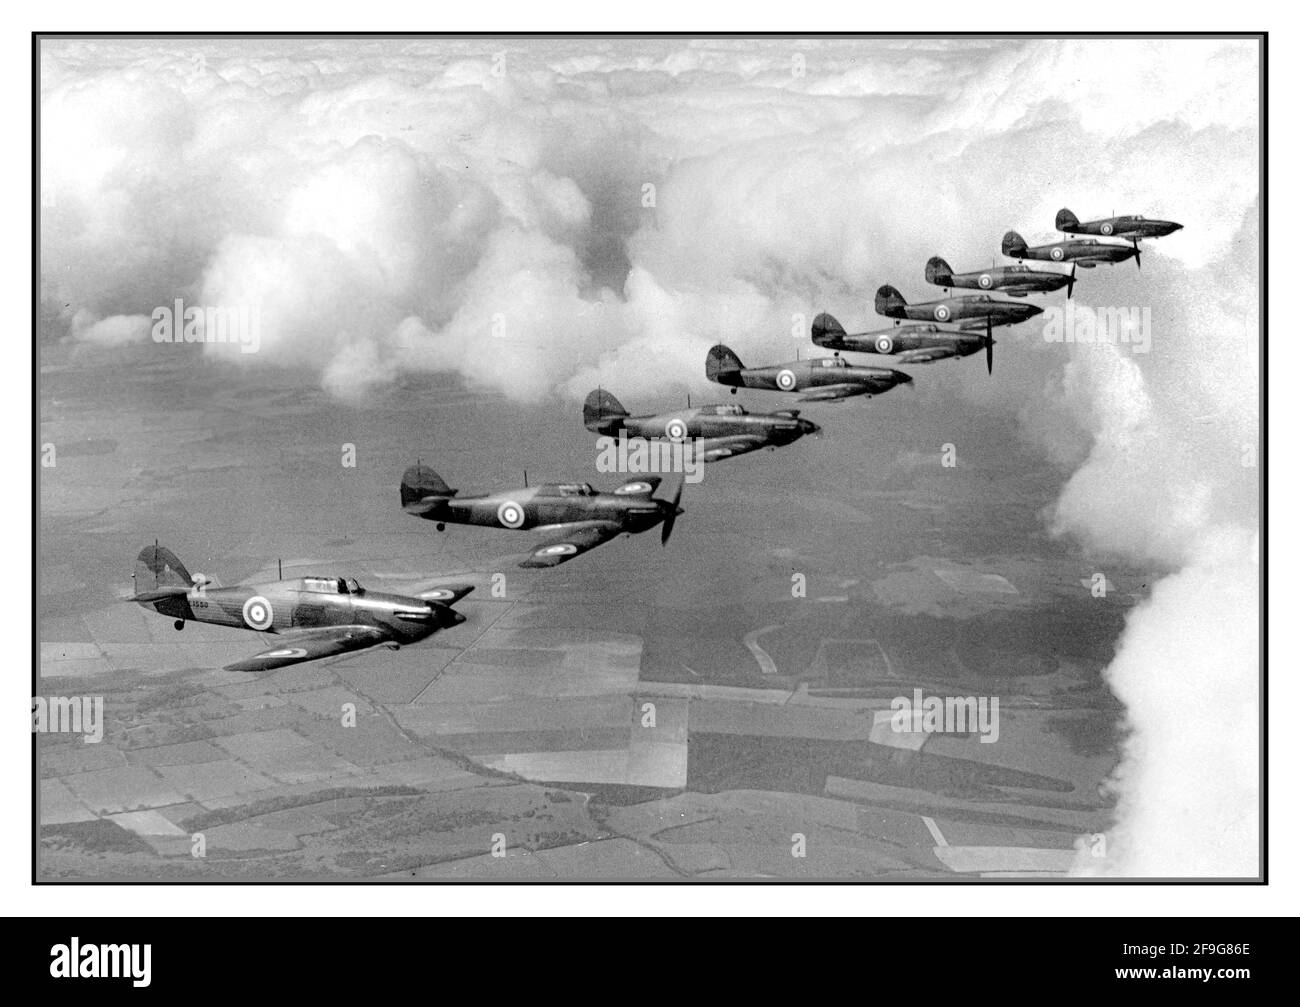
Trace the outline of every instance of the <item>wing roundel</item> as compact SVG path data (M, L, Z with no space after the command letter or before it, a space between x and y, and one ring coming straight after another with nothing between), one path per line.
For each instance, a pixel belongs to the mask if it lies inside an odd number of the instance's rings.
M614 490L615 494L621 496L650 496L655 492L662 480L660 476L639 477L629 480Z

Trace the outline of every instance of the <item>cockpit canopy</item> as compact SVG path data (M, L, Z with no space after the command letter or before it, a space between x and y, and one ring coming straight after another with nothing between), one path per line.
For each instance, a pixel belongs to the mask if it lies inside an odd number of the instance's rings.
M847 362L843 358L837 357L825 357L817 359L817 365L824 368L842 368L847 366Z
M738 416L748 414L743 406L736 404L719 404L708 406L700 407L700 415L711 416Z
M308 593L345 595L352 594L362 594L363 590L355 579L348 578L309 576L301 579L298 584L298 590Z
M541 497L578 497L593 496L597 493L590 484L582 483L580 484L552 484L539 487L537 495Z

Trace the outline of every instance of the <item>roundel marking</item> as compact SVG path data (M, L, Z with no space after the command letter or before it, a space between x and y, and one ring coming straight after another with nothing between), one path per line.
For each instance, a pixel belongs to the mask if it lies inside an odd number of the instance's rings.
M262 659L297 658L302 658L307 656L307 650L300 648L282 648L277 650L266 652L260 655Z
M992 277L988 274L981 274L978 279L978 284L983 289L989 289L992 285Z
M1056 261L1061 261L1063 258L1063 250L1059 247L1052 247L1050 254L1052 259Z
M273 611L270 602L262 596L254 595L244 603L242 613L244 620L249 627L259 631L268 629L273 623Z
M535 555L542 556L572 555L576 554L578 550L576 546L570 543L562 543L545 547L536 551Z
M631 482L617 488L613 491L617 495L623 495L648 492L652 489L651 485L646 482Z
M1101 233L1104 235L1110 235L1113 231L1113 227L1111 223L1105 223L1101 225Z
M786 391L793 390L797 383L795 374L790 369L784 369L779 371L776 377L776 383L779 388Z
M875 346L878 352L884 354L888 354L892 352L893 346L893 342L890 336L881 334L883 335L878 336L875 342Z
M523 526L525 522L525 512L521 505L511 500L506 500L498 507L497 516L500 523L506 528L517 529Z
M444 588L438 588L422 593L422 600L447 601L454 598L454 592Z
M949 308L947 305L941 304L935 308L934 315L938 321L945 321L949 318L951 313Z
M688 431L687 425L679 418L672 418L666 425L666 433L669 439L676 442L680 442L686 438Z

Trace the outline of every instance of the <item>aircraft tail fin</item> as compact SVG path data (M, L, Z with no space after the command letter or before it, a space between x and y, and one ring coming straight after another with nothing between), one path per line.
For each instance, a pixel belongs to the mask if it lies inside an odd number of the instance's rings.
M411 509L430 497L450 498L457 492L450 488L440 476L430 468L418 464L408 468L403 475L401 485L401 501L404 508Z
M1078 218L1067 208L1062 208L1057 213L1055 219L1055 228L1059 231L1066 232L1070 231L1079 224Z
M818 314L813 321L811 328L811 336L814 343L821 346L835 345L846 333L842 325L831 314L823 312Z
M726 384L736 384L738 374L743 369L744 365L735 353L729 348L722 344L716 344L710 350L706 359L706 377L711 381Z
M925 280L932 284L945 287L951 287L953 276L951 268L947 262L940 256L933 256L927 261L925 269Z
M1001 247L1002 254L1011 257L1021 257L1028 247L1024 239L1016 231L1008 231L1004 236Z
M584 402L583 413L584 426L594 432L603 433L609 420L619 420L628 416L628 412L614 395L602 389L591 391Z
M135 590L138 597L159 594L163 596L188 592L193 584L193 578L186 567L172 551L165 547L155 544L143 547L137 558L135 568Z
M904 317L905 313L906 301L898 291L890 285L886 284L879 288L875 297L875 309L878 314L888 317Z

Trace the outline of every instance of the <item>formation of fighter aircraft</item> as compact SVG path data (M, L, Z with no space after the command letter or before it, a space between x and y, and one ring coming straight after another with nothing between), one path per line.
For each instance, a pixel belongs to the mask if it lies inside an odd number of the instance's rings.
M730 387L733 394L742 387L801 394L801 401L835 400L855 396L881 394L898 385L910 383L913 379L907 373L887 368L852 366L838 356L814 358L752 368L745 367L736 354L722 343L711 348L706 359L706 376L710 381Z
M546 533L546 537L519 566L526 568L554 567L624 533L640 533L662 524L661 543L667 545L677 517L684 512L679 505L684 480L679 480L675 492L666 500L655 495L662 480L657 476L639 477L628 481L611 492L599 492L587 483L548 484L462 497L433 470L418 463L405 471L401 484L401 504L407 513L436 523L437 530L444 531L447 524L475 525L513 530L534 530Z
M712 404L657 414L632 416L612 394L601 389L591 391L584 404L583 421L588 430L604 436L681 443L689 440L705 462L717 461L764 448L772 449L789 444L803 436L820 432L818 425L801 418L797 410L785 410L772 413L751 413L738 404Z
M1134 258L1140 268L1139 240L1167 236L1183 225L1130 214L1083 222L1063 208L1054 222L1067 238L1031 248L1014 230L1003 236L1002 253L1021 263L956 274L939 255L926 262L925 280L945 290L970 289L983 292L909 304L892 285L881 286L875 296L875 312L894 320L893 327L851 334L829 313L819 313L811 326L812 341L835 355L748 368L728 346L715 344L706 357L706 377L736 393L741 387L799 394L803 402L877 395L913 380L907 373L889 368L851 365L838 355L844 351L891 356L905 365L969 356L983 348L992 373L993 327L1020 323L1041 313L1038 306L993 298L989 291L1017 298L1064 289L1071 298L1077 269ZM311 576L256 585L220 587L201 576L192 576L171 551L154 543L137 557L133 602L173 618L179 631L187 620L250 629L284 638L282 644L229 666L229 670L262 671L378 646L395 649L465 621L451 606L474 589L468 585L437 586L412 596L365 591L351 577ZM662 525L661 542L667 544L678 516L684 479L669 496L659 496L660 476L637 476L610 492L599 492L586 483L553 483L469 496L449 487L436 472L418 463L404 472L399 493L404 510L445 530L447 523L543 532L544 538L519 565L526 568L553 568L622 534L637 534ZM633 417L613 395L599 388L587 395L582 414L587 429L602 436L686 445L706 463L787 444L821 429L794 410L752 414L740 406L714 404ZM1070 273L1032 269L1022 264L1024 259L1072 264ZM1092 235L1128 240L1131 244L1100 242Z
M844 351L894 356L900 364L919 364L967 356L984 349L988 371L992 372L993 327L1016 324L1040 314L1042 309L1037 306L997 299L987 294L965 295L909 305L894 287L883 284L876 293L875 309L878 314L895 319L894 327L851 334L829 313L821 313L814 320L811 333L814 344L839 352ZM951 281L956 279L942 259L934 256L927 265L927 277L932 279L936 273ZM1044 274L1062 279L1053 290L1071 280L1058 274ZM975 277L970 285L980 286L980 275L970 274ZM921 323L903 325L904 319Z
M1132 258L1140 270L1141 266L1140 240L1164 237L1184 228L1180 223L1134 215L1121 215L1080 222L1075 214L1067 208L1062 208L1056 215L1055 228L1068 236L1064 239L1037 246L1028 246L1024 239L1014 231L1007 231L1002 243L1002 254L1012 258L1074 263L1084 268L1094 268L1098 264L1114 264ZM1098 241L1096 236L1128 240L1129 245ZM1072 237L1083 234L1090 237Z
M1037 306L1000 300L984 293L910 304L889 284L876 291L875 312L895 320L894 328L849 334L833 316L821 312L811 325L813 342L838 354L843 351L892 356L901 364L918 364L971 355L984 348L988 372L992 373L993 327L1020 323L1042 312ZM1009 257L1071 264L1070 273L1029 268L1022 263L957 274L941 256L932 256L925 265L925 280L946 290L971 289L1001 293L1016 298L1066 289L1067 298L1072 297L1078 267L1093 268L1100 262L1116 263L1133 257L1140 267L1139 239L1165 236L1182 228L1178 223L1135 216L1118 216L1082 223L1066 208L1056 216L1056 228L1068 234L1083 234L1130 239L1131 245L1101 242L1094 238L1071 238L1031 248L1014 230L1004 236L1001 252ZM973 329L984 329L982 336L973 335Z
M201 575L192 576L172 551L155 543L142 549L136 560L134 603L172 618L178 631L189 621L248 629L277 636L277 645L229 666L225 670L259 672L379 646L396 650L466 620L450 606L474 589L469 584L433 587L413 597L367 591L353 579L334 576L309 576L260 584L219 587Z

